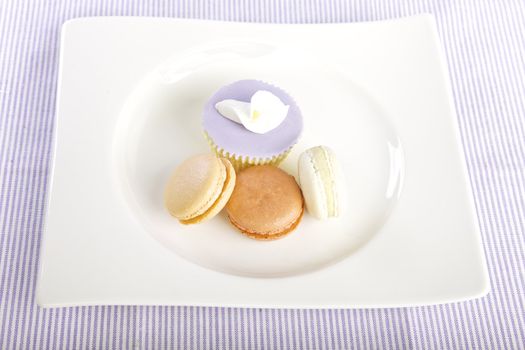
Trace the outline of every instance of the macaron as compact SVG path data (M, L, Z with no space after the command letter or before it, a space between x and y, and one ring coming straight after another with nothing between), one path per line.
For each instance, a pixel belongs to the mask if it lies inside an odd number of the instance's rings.
M187 159L178 165L169 179L164 194L165 205L170 214L176 218L183 224L193 224L205 221L213 217L221 211L229 200L235 185L236 179L236 175L233 167L227 159L217 157L211 154L200 154Z
M276 167L269 165L258 165L247 168L238 173L235 188L226 207L230 222L242 233L251 238L259 240L274 240L285 236L295 229L301 220L304 212L304 202L301 190L293 176Z
M342 168L336 157L334 151L325 146L316 146L305 151L300 155L298 163L298 173L299 181L304 197L307 211L313 216L319 219L325 219L339 216L341 212L341 204L343 196L343 192L344 178Z

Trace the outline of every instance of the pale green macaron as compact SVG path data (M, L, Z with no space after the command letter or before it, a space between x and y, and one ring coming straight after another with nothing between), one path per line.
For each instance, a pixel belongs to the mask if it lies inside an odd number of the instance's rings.
M319 219L325 219L333 217L337 217L341 214L344 185L344 178L342 168L336 157L334 151L325 146L316 146L305 151L300 155L298 163L298 173L300 185L305 201L307 211L313 216Z

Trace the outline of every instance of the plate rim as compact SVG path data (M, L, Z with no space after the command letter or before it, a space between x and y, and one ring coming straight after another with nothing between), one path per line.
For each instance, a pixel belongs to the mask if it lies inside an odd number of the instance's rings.
M83 17L71 19L63 23L61 31L58 78L55 120L53 128L51 164L49 168L47 189L44 210L44 219L38 266L37 286L36 297L37 304L43 307L63 307L85 305L160 305L156 303L127 303L123 304L82 302L74 303L55 303L46 300L41 288L44 265L46 233L48 229L48 215L53 196L56 164L56 154L59 142L58 137L58 129L60 122L60 113L62 84L64 72L64 57L65 47L64 36L70 26L80 22L105 21L109 19L126 20L155 21L159 20L184 23L201 23L218 25L251 26L276 26L280 27L315 26L341 26L397 22L420 18L431 22L434 34L439 44L439 38L433 16L429 14L423 14L414 16L378 21L373 21L354 23L308 23L300 24L250 23L230 21L216 21L189 19L176 19L165 17L120 17L116 16L108 17ZM488 273L487 263L478 220L475 216L472 220L480 246L478 247L481 251L483 280L479 289L462 298L454 297L448 299L443 297L441 301L399 304L368 304L363 306L343 305L322 305L313 307L308 305L300 306L294 305L290 307L296 307L309 309L314 308L375 308L406 307L428 305L436 305L453 302L463 301L481 297L487 294L490 289L490 279ZM461 170L466 179L470 202L474 215L476 215L476 208L467 169L465 155L462 147L458 121L452 99L450 114L453 120L455 137L460 142L457 149L463 161ZM452 89L446 65L447 63L443 51L439 49L441 67L445 72L446 83L445 89L449 99L453 97ZM262 304L258 306L254 305L244 305L240 303L220 303L220 306L243 307L264 307L289 308L289 306L276 303L272 305ZM218 303L198 303L166 304L161 305L184 305L217 306Z

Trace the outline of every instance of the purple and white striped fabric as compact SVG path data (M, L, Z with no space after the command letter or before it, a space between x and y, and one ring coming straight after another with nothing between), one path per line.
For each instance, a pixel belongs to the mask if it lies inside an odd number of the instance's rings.
M379 349L450 349L454 348L525 349L525 5L524 1L356 0L292 0L288 1L256 0L163 0L150 1L88 0L82 1L2 0L0 7L0 349L69 349L174 348L333 349L356 348ZM60 25L67 19L84 16L157 16L264 22L350 22L394 18L423 12L432 13L436 18L450 68L457 110L488 262L492 288L488 296L478 300L440 306L377 310L289 310L183 307L79 307L41 310L34 303L35 284L54 121Z

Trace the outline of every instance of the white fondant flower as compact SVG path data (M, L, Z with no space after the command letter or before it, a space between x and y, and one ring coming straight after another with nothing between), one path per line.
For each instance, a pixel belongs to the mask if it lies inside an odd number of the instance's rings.
M241 117L241 115L245 116L242 119L248 118L250 114L250 103L236 100L232 99L227 99L216 103L215 108L222 116L227 118L237 123L242 124Z
M279 126L283 121L288 113L289 106L284 104L277 96L268 91L260 90L255 93L251 98L250 103L231 99L224 100L217 103L215 107L221 115L237 123L241 124L247 129L255 133L262 134L269 132Z

